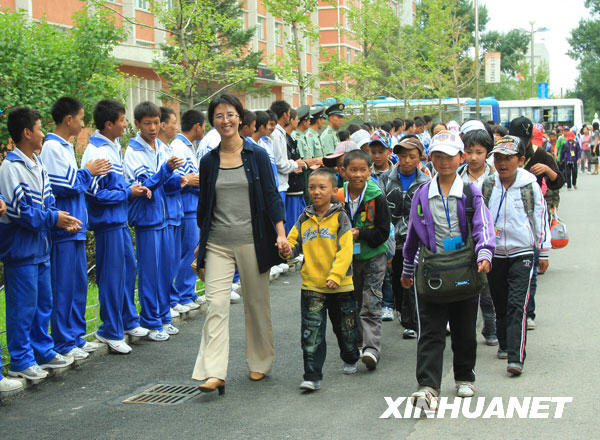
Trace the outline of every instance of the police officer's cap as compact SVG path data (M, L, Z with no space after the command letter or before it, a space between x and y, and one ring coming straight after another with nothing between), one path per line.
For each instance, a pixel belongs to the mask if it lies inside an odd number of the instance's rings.
M298 115L298 118L299 122L309 118L310 116L310 106L306 105L302 105L296 110Z
M325 118L324 117L325 108L321 107L320 107L310 111L310 115L311 119Z
M338 102L328 107L325 112L327 116L334 115L345 116L344 112L345 105L342 103Z

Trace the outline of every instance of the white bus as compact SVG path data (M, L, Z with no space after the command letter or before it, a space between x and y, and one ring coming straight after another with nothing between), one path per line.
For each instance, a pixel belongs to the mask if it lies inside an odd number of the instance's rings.
M553 129L560 125L566 127L577 127L579 130L583 124L583 102L579 99L543 99L534 98L526 100L518 100L498 101L500 109L500 119L504 124L519 116L524 116L536 123L540 123L544 125L546 129Z

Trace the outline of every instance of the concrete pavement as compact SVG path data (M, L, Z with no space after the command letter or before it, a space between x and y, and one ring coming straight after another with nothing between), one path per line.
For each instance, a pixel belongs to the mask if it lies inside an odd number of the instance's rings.
M202 395L176 406L121 404L122 400L155 384L196 384L190 378L200 339L203 318L181 323L181 334L162 344L143 340L128 356L110 355L104 356L39 386L0 408L0 430L3 439L122 439L189 439L372 438L376 439L473 438L542 438L547 439L598 438L600 434L596 418L600 411L600 402L593 394L600 381L597 335L599 331L600 290L596 284L596 274L600 273L598 228L600 224L600 176L583 175L580 179L578 191L562 191L561 216L569 227L571 242L566 249L552 251L549 272L539 278L537 330L529 333L525 373L519 378L506 377L505 362L495 359L496 347L486 347L479 336L476 388L478 396L573 396L573 403L567 404L562 419L411 419L378 419L387 407L383 396L408 396L415 388L415 363L416 341L401 339L401 326L396 322L385 322L382 361L375 372L367 372L361 364L358 375L343 376L334 335L328 330L329 347L321 391L306 395L297 390L302 377L302 355L300 347L299 274L284 275L272 283L272 303L276 349L276 361L273 373L262 382L250 382L244 359L243 316L242 304L232 306L230 360L225 396ZM449 346L446 352L442 395L454 396Z

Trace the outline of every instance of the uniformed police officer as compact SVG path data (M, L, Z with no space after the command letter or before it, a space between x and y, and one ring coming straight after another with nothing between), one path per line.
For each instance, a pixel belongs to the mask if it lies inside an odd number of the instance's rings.
M319 134L324 122L324 114L325 108L321 108L313 109L310 113L310 126L305 134L305 143L306 149L305 153L307 158L321 158L324 156Z
M320 139L323 150L323 154L326 155L333 153L337 147L337 146L340 141L337 132L343 124L344 116L343 110L346 106L342 103L336 103L326 108L325 113L329 120L327 128L321 134Z
M291 136L297 141L298 149L302 158L305 159L306 157L306 145L305 134L309 127L310 123L310 107L307 105L302 105L296 110L298 115L298 127L292 132Z

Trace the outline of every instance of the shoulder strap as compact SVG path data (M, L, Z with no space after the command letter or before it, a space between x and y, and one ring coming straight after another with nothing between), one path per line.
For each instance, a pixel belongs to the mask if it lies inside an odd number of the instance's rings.
M534 209L534 200L533 183L523 186L520 190L521 194L521 198L523 202L524 208L528 218L532 232L535 234Z
M493 176L488 176L484 181L482 185L482 194L486 205L487 207L489 203L489 199L492 192L495 181L495 177L492 175Z
M473 201L473 194L472 189L470 183L463 183L463 191L466 196L466 202L465 207L468 224L472 224L474 214Z

